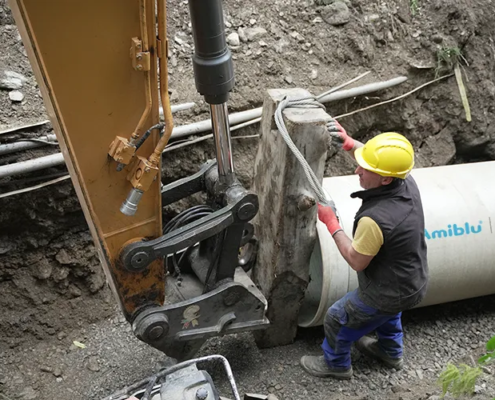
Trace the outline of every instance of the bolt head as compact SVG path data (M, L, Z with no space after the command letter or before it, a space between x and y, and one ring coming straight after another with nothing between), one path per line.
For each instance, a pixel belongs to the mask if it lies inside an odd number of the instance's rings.
M240 207L237 213L238 218L243 221L247 221L254 217L256 214L257 210L255 205L251 203L246 203Z
M158 339L162 336L164 332L164 328L161 326L154 326L149 330L148 335L149 339L153 340L157 340Z
M205 400L207 399L209 394L207 389L203 387L202 387L198 389L196 393L196 399L199 400Z

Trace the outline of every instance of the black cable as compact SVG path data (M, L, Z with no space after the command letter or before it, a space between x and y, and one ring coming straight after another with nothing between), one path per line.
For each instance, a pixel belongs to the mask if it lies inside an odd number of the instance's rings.
M215 254L213 258L213 262L209 266L205 280L205 284L203 292L204 295L208 290L209 288L209 282L211 275L214 269L216 271L222 250L225 237L225 232L223 231L217 235L216 239Z
M136 147L136 152L146 140L154 129L160 129L160 137L162 137L164 132L165 125L164 123L160 123L153 126L145 132L145 134L140 138L139 139L135 145Z
M166 234L178 229L192 222L200 219L213 213L213 209L211 207L204 205L199 205L190 208L182 212L170 220L163 228L163 234ZM173 269L180 280L180 266L182 262L190 252L194 246L188 246L182 253L178 259L177 253L170 254L165 259L165 263L167 270L171 271ZM172 265L169 264L171 261Z

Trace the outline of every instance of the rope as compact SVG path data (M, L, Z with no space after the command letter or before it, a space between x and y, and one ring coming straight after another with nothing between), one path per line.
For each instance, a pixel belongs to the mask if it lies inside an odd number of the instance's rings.
M288 146L301 165L310 185L320 204L324 206L329 206L335 209L334 201L331 198L322 187L320 182L306 160L292 140L286 128L282 113L285 108L320 108L326 111L325 106L317 101L315 97L309 96L307 97L291 99L287 98L280 102L275 113L275 121L279 131Z

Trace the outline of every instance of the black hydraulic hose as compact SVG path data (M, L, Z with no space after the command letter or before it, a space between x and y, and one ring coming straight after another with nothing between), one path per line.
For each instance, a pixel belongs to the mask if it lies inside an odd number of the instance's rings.
M150 135L153 130L156 129L160 129L160 137L162 136L164 132L165 124L161 123L153 126L145 132L143 136L137 141L135 145L136 147L136 152Z

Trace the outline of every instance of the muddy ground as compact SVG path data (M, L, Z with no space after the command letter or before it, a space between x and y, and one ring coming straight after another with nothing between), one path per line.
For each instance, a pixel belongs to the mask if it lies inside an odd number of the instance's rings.
M396 130L406 135L416 147L418 167L490 160L495 159L494 99L495 95L494 72L495 59L493 18L495 7L491 0L475 1L444 0L350 1L316 0L300 1L256 1L225 0L226 34L238 33L230 37L237 82L228 107L234 112L260 106L265 88L302 87L317 95L366 71L372 71L360 84L407 75L408 81L393 89L326 105L330 115L338 115L395 97L452 70L447 64L438 62L438 54L458 48L463 54L462 69L472 113L472 121L467 123L454 76L448 77L399 101L340 120L351 135L363 141L382 131ZM68 397L75 399L97 399L156 370L168 360L135 339L118 311L106 284L72 185L67 181L35 191L0 199L0 398L45 399ZM323 334L321 328L301 330L294 344L280 348L259 350L249 334L211 339L199 354L221 353L229 358L241 391L272 392L282 399L428 399L440 394L434 380L449 360L470 362L482 352L484 343L495 333L495 296L411 311L404 316L407 362L403 372L389 372L355 354L356 377L349 383L315 379L305 375L296 363L302 354L318 353ZM10 70L23 75L22 101L16 101L11 88L0 88L0 130L46 119L43 103L19 36L5 1L0 0L0 75ZM173 104L196 101L196 108L176 115L177 125L207 118L207 108L195 90L190 58L192 41L186 4L169 2L169 35L171 39L170 84ZM164 183L191 174L206 159L214 156L213 144L209 141L169 153L167 170L162 173ZM250 186L257 138L233 140L235 168L244 185ZM0 180L0 195L65 174L64 167ZM354 169L347 159L330 148L326 168L326 175L349 174ZM487 368L478 384L476 398L485 399L495 397L494 368ZM47 147L0 157L0 166L59 151L56 147ZM0 144L51 132L50 125L0 136ZM239 136L257 134L257 126L235 132ZM169 219L178 209L167 208L164 216ZM72 345L74 339L86 344L85 350ZM223 390L226 382L214 371Z

